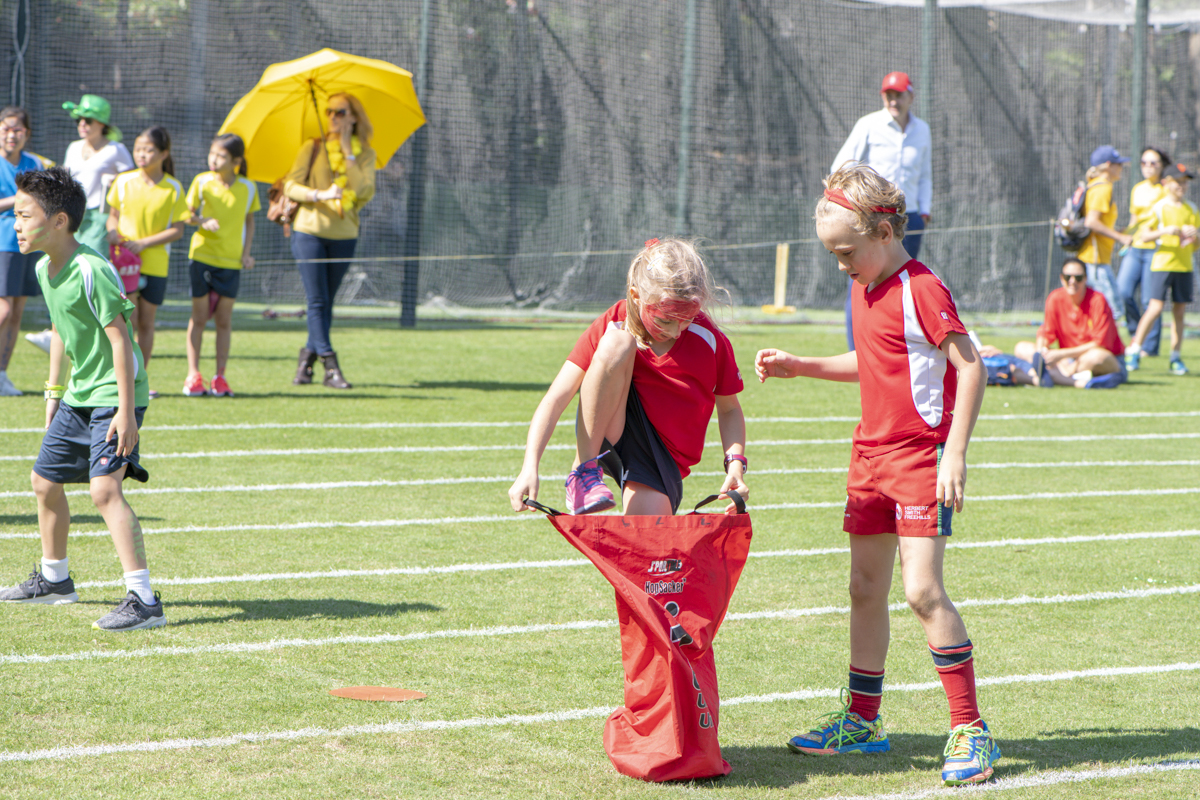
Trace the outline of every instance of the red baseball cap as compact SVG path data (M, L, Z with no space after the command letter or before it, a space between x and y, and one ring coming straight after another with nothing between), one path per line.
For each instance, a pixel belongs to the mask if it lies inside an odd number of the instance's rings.
M912 91L913 87L910 78L906 73L897 71L888 74L883 80L881 92L892 91L903 92Z

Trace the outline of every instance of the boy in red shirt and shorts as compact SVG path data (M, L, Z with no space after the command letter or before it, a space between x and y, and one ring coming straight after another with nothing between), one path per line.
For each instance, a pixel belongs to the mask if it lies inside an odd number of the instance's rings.
M816 210L817 234L855 283L851 300L857 350L830 358L802 358L777 350L761 350L755 359L758 379L802 377L861 383L862 416L853 438L843 529L850 534L851 567L850 663L848 701L816 728L787 742L793 752L817 755L890 750L879 712L889 637L888 598L897 548L907 601L924 628L933 660L949 700L951 728L941 777L947 786L988 780L1001 751L978 713L971 644L963 621L944 590L942 568L953 512L962 510L967 445L981 405L988 372L961 322L948 290L928 268L909 257L901 244L906 222L904 194L863 163L846 164L826 180L826 191Z

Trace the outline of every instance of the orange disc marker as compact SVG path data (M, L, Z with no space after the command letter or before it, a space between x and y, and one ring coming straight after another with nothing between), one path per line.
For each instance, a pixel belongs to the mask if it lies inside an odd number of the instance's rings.
M330 690L330 694L337 697L369 701L387 701L400 702L409 700L426 698L426 694L416 691L389 687L369 686L353 686Z

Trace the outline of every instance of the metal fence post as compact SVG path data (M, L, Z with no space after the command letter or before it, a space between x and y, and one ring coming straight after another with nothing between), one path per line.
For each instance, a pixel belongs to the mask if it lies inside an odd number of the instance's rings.
M413 139L413 156L407 204L404 250L404 260L401 304L400 327L415 328L420 266L421 235L425 189L425 168L428 145L428 126L424 125L415 132ZM425 103L428 83L429 60L428 43L430 27L430 0L422 0L420 36L415 90L419 102Z
M675 234L683 235L687 217L688 183L688 175L690 163L690 128L693 102L695 59L694 55L696 28L696 0L688 0L686 10L685 35L681 100L680 136L679 142Z

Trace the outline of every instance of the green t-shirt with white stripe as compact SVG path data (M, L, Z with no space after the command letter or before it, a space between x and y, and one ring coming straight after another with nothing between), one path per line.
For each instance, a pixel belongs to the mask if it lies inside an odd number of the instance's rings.
M66 356L71 360L72 372L63 402L75 407L118 407L119 399L112 346L103 328L119 316L123 318L132 346L135 364L134 385L136 407L146 407L149 402L149 385L142 352L133 338L129 317L135 306L125 295L120 277L110 262L85 245L80 245L54 279L49 277L50 257L44 255L37 264L36 273L51 319L64 343Z

